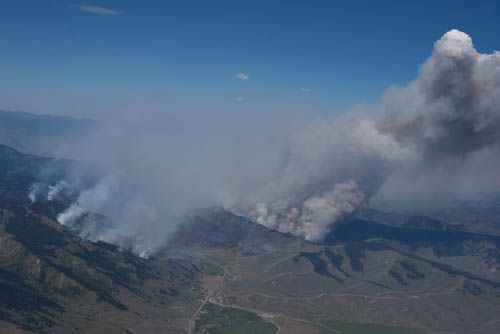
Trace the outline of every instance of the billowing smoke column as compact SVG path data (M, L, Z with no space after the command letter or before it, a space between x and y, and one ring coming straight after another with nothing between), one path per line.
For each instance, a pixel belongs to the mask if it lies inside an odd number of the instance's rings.
M380 134L375 128L374 121L361 114L349 114L333 122L315 122L294 138L291 148L290 158L282 176L276 181L269 184L252 196L247 216L268 227L284 232L302 236L311 241L321 240L328 231L333 222L363 206L370 197L375 194L387 175L393 169L393 165L410 158L410 153L393 141L390 137Z
M498 156L500 129L500 53L480 54L474 49L470 36L457 30L451 30L435 43L433 55L422 65L418 78L405 87L388 89L379 103L369 106L357 106L334 121L315 122L295 137L292 143L289 160L281 176L254 194L247 203L247 215L255 221L268 227L316 241L321 240L338 219L365 205L383 187L385 191L391 184L411 188L411 178L423 174L432 179L431 175L444 172L454 182L462 182L459 177L473 178L488 168L491 180L499 180L495 167L493 173L490 168L476 162L497 163L499 159L484 159L485 155ZM472 176L466 172L471 165L475 169Z
M420 154L422 159L433 160L440 160L453 157L465 157L472 152L491 146L498 146L500 125L500 52L489 55L477 53L469 36L456 30L451 30L435 43L433 55L423 64L418 78L405 88L388 90L383 99L384 117L380 119L377 125L379 131L389 134L399 143L410 148Z
M108 176L102 180L93 188L82 191L78 197L77 201L64 211L58 215L57 220L61 225L67 226L71 226L81 219L84 215L92 212L96 213L101 212L102 208L109 200L112 195L114 183L114 179ZM91 232L86 233L87 238L94 239L93 233Z
M351 180L343 183L336 183L332 189L316 196L310 197L304 200L300 206L291 204L287 201L280 200L274 203L269 207L265 204L261 202L257 203L255 208L248 213L249 217L254 219L261 224L271 228L277 228L282 232L305 236L306 240L318 240L322 238L324 234L328 232L332 222L345 215L351 213L362 205L365 200L365 195L359 188L355 181Z
M61 225L65 226L82 239L94 242L103 241L117 245L123 249L129 250L141 257L146 258L165 247L167 236L172 232L165 228L158 230L161 225L160 217L152 206L146 204L142 198L136 194L127 182L124 172L115 172L107 175L91 186L82 190L78 188L78 184L71 184L64 180L58 182L52 185L41 182L34 183L30 188L28 196L32 202L41 201L53 201L57 200L65 204L69 195L77 194L76 201L57 215L57 220ZM61 194L66 196L60 198Z
M134 192L126 186L125 175L121 173L114 173L106 176L98 182L95 186L80 193L75 203L71 204L67 209L58 215L57 220L60 224L68 227L84 240L108 242L119 246L123 249L130 250L141 257L146 258L165 246L165 229L162 233L158 230L161 225L159 217L154 208L144 203L142 199L135 196ZM153 235L163 239L163 243L159 242ZM125 192L131 194L125 197L119 194Z

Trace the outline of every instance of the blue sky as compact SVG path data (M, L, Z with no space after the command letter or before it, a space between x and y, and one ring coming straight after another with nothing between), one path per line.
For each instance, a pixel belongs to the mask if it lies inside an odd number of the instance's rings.
M247 115L266 113L281 117L307 118L340 112L355 103L374 100L391 84L403 85L415 77L419 66L431 53L433 43L453 27L470 34L478 51L489 53L500 46L498 41L500 1L467 2L453 1L204 1L169 0L161 1L95 1L3 0L0 4L0 109L18 109L38 113L68 114L77 116L104 117L147 111L176 113L193 112L221 115L240 113ZM236 77L240 73L248 75L247 81Z

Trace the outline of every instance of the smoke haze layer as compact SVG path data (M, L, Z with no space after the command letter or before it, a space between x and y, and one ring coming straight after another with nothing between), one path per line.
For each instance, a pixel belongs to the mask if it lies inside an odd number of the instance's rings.
M469 35L452 29L434 44L434 51L421 67L417 78L406 86L389 88L377 103L355 106L335 119L317 119L290 136L293 126L281 120L228 115L224 122L211 120L208 116L193 126L188 116L185 121L146 115L136 122L104 124L83 140L58 147L58 156L76 156L86 162L99 165L107 174L91 187L80 189L76 201L58 216L59 222L77 231L82 238L111 242L145 257L161 250L172 236L186 211L200 207L219 206L241 213L260 224L313 241L322 240L338 220L369 204L391 204L398 207L421 207L443 203L454 197L496 190L500 184L498 176L500 120L500 53L481 54L476 51ZM61 192L75 189L64 180L44 188L51 200ZM35 183L29 197L35 200L41 186ZM108 219L99 219L94 213L102 214Z

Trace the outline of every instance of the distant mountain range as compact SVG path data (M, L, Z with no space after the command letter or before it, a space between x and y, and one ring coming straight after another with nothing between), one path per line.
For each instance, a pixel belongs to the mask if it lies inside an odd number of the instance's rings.
M43 115L32 114L20 111L4 111L0 110L0 143L14 148L26 153L52 156L56 148L62 143L70 142L78 139L97 128L97 122L93 120L61 116Z

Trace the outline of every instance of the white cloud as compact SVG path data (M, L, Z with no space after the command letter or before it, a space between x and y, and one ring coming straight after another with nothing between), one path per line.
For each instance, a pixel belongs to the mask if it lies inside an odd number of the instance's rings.
M249 75L245 73L241 72L242 73L238 73L235 77L234 75L233 80L236 79L243 80L247 80L249 79Z
M121 15L121 12L116 10L102 7L94 6L89 6L77 5L76 8L81 11L99 15L106 16L114 16Z
M309 94L311 93L311 89L309 88L302 88L300 89L303 94Z
M236 97L236 102L243 102L244 98L240 96L238 97Z

